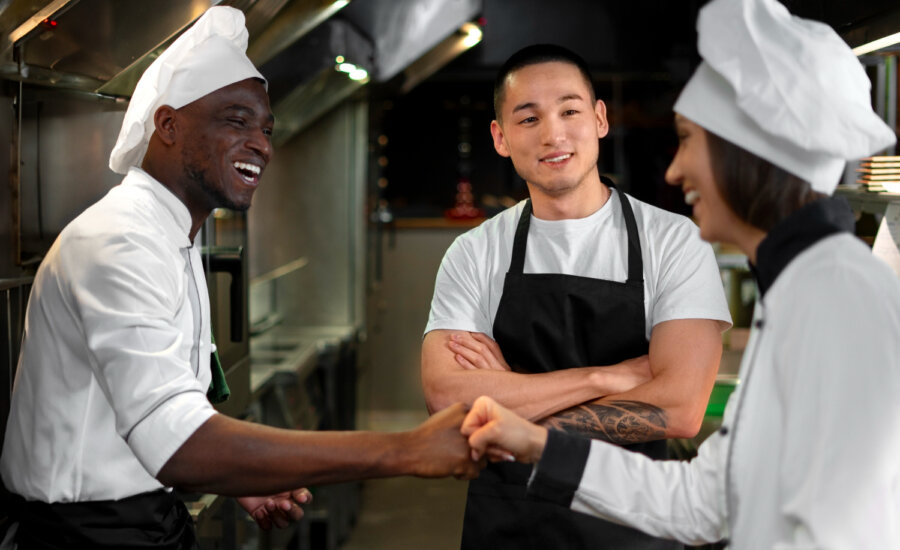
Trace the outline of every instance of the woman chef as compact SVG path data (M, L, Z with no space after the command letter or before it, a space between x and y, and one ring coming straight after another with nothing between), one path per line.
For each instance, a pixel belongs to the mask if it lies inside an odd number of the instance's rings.
M742 382L728 404L721 429L700 446L698 457L690 463L655 461L597 440L580 439L532 425L483 396L477 401L462 427L475 451L536 463L529 484L529 495L692 544L728 539L732 548L801 549L900 549L900 346L900 280L853 235L854 217L843 201L829 197L841 177L846 160L873 154L894 143L896 137L871 110L868 80L858 60L829 26L791 16L777 0L714 0L701 10L698 24L700 53L704 59L674 106L680 146L666 176L671 184L681 186L706 239L734 243L746 253L755 272L760 294L740 373Z

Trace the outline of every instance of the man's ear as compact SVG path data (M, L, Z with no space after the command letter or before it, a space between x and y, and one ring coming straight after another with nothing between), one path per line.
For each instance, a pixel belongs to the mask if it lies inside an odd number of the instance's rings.
M510 155L508 147L505 141L505 137L501 125L497 120L493 120L491 123L490 129L493 139L494 146L497 153L504 157L509 157Z
M158 108L154 114L154 120L155 132L160 140L166 145L172 146L176 140L176 135L177 131L176 124L177 113L175 109L167 105L163 105Z
M598 127L598 136L601 138L605 137L608 133L609 129L609 125L607 117L606 106L602 100L597 100L595 104L595 115L597 119Z

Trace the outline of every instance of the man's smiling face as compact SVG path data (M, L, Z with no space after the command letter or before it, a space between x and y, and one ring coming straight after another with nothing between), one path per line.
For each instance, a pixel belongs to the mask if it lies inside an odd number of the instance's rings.
M197 187L186 191L200 204L194 206L211 209L221 207L237 210L246 210L250 204L263 172L272 155L271 137L274 119L269 106L268 96L262 83L254 79L248 79L219 89L179 109L179 120L183 121L185 139L181 148L181 160L186 180Z
M599 139L607 134L608 128L603 101L594 101L588 84L576 66L566 62L552 61L525 66L512 73L506 78L501 121L494 121L491 127L495 148L500 155L510 157L518 174L537 190L551 196L562 195L579 186L596 167L599 153Z

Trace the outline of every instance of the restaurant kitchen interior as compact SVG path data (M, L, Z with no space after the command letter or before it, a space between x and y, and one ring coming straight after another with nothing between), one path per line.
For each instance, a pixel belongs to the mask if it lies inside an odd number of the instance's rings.
M129 0L0 0L0 140L8 154L0 155L0 173L8 174L0 198L0 437L7 417L30 285L38 264L63 227L121 180L107 166L130 96L143 70L211 5L229 5L244 11L250 36L248 54L266 78L275 121L274 154L248 212L217 209L200 230L213 314L213 327L232 397L218 409L225 414L274 426L309 430L404 429L427 416L419 378L419 353L437 268L443 253L456 236L527 196L527 189L508 161L495 154L489 132L494 72L510 54L529 43L556 42L579 52L590 64L598 96L607 102L612 131L601 143L599 169L635 198L687 215L679 190L666 185L663 175L676 146L671 110L676 96L698 62L694 22L704 0L609 2L578 0ZM354 531L365 526L367 483L314 487L315 500L303 522L283 532L262 533L231 499L184 493L205 548L352 548ZM828 23L854 48L897 34L895 41L858 54L871 78L875 110L896 130L900 9L896 1L783 0L793 13ZM670 443L677 456L690 457L698 441L715 427L725 399L734 385L756 289L743 256L725 247L716 250L735 327L724 335L725 353L703 431L698 438ZM857 235L873 243L888 205L900 201L900 193L868 191L851 166L843 192L857 213ZM439 544L458 548L458 532Z

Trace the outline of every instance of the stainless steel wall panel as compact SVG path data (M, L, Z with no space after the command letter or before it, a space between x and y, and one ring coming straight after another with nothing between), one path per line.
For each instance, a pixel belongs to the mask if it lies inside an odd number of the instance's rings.
M248 215L251 280L302 257L309 259L308 265L285 276L278 284L278 301L287 323L303 325L337 325L358 324L362 320L360 303L363 290L363 261L360 256L364 238L364 213L363 204L367 111L363 102L348 102L331 112L278 149L262 180Z
M14 123L13 98L5 96L0 96L0 174L2 174L3 190L0 194L0 278L17 276L19 271L15 264L14 253L12 245L13 225L12 210L13 206L10 183L11 158L16 154L12 151Z
M394 246L384 246L383 278L370 297L370 308L367 322L370 369L360 384L360 398L367 409L377 411L404 410L422 410L424 405L420 374L421 344L430 309L436 275L445 251L466 228L419 228L397 229Z
M65 225L121 181L122 177L108 169L108 156L114 145L124 116L125 103L106 100L89 99L63 94L51 95L43 93L30 94L26 88L23 116L21 144L21 210L23 239L27 250L38 251L46 248Z

